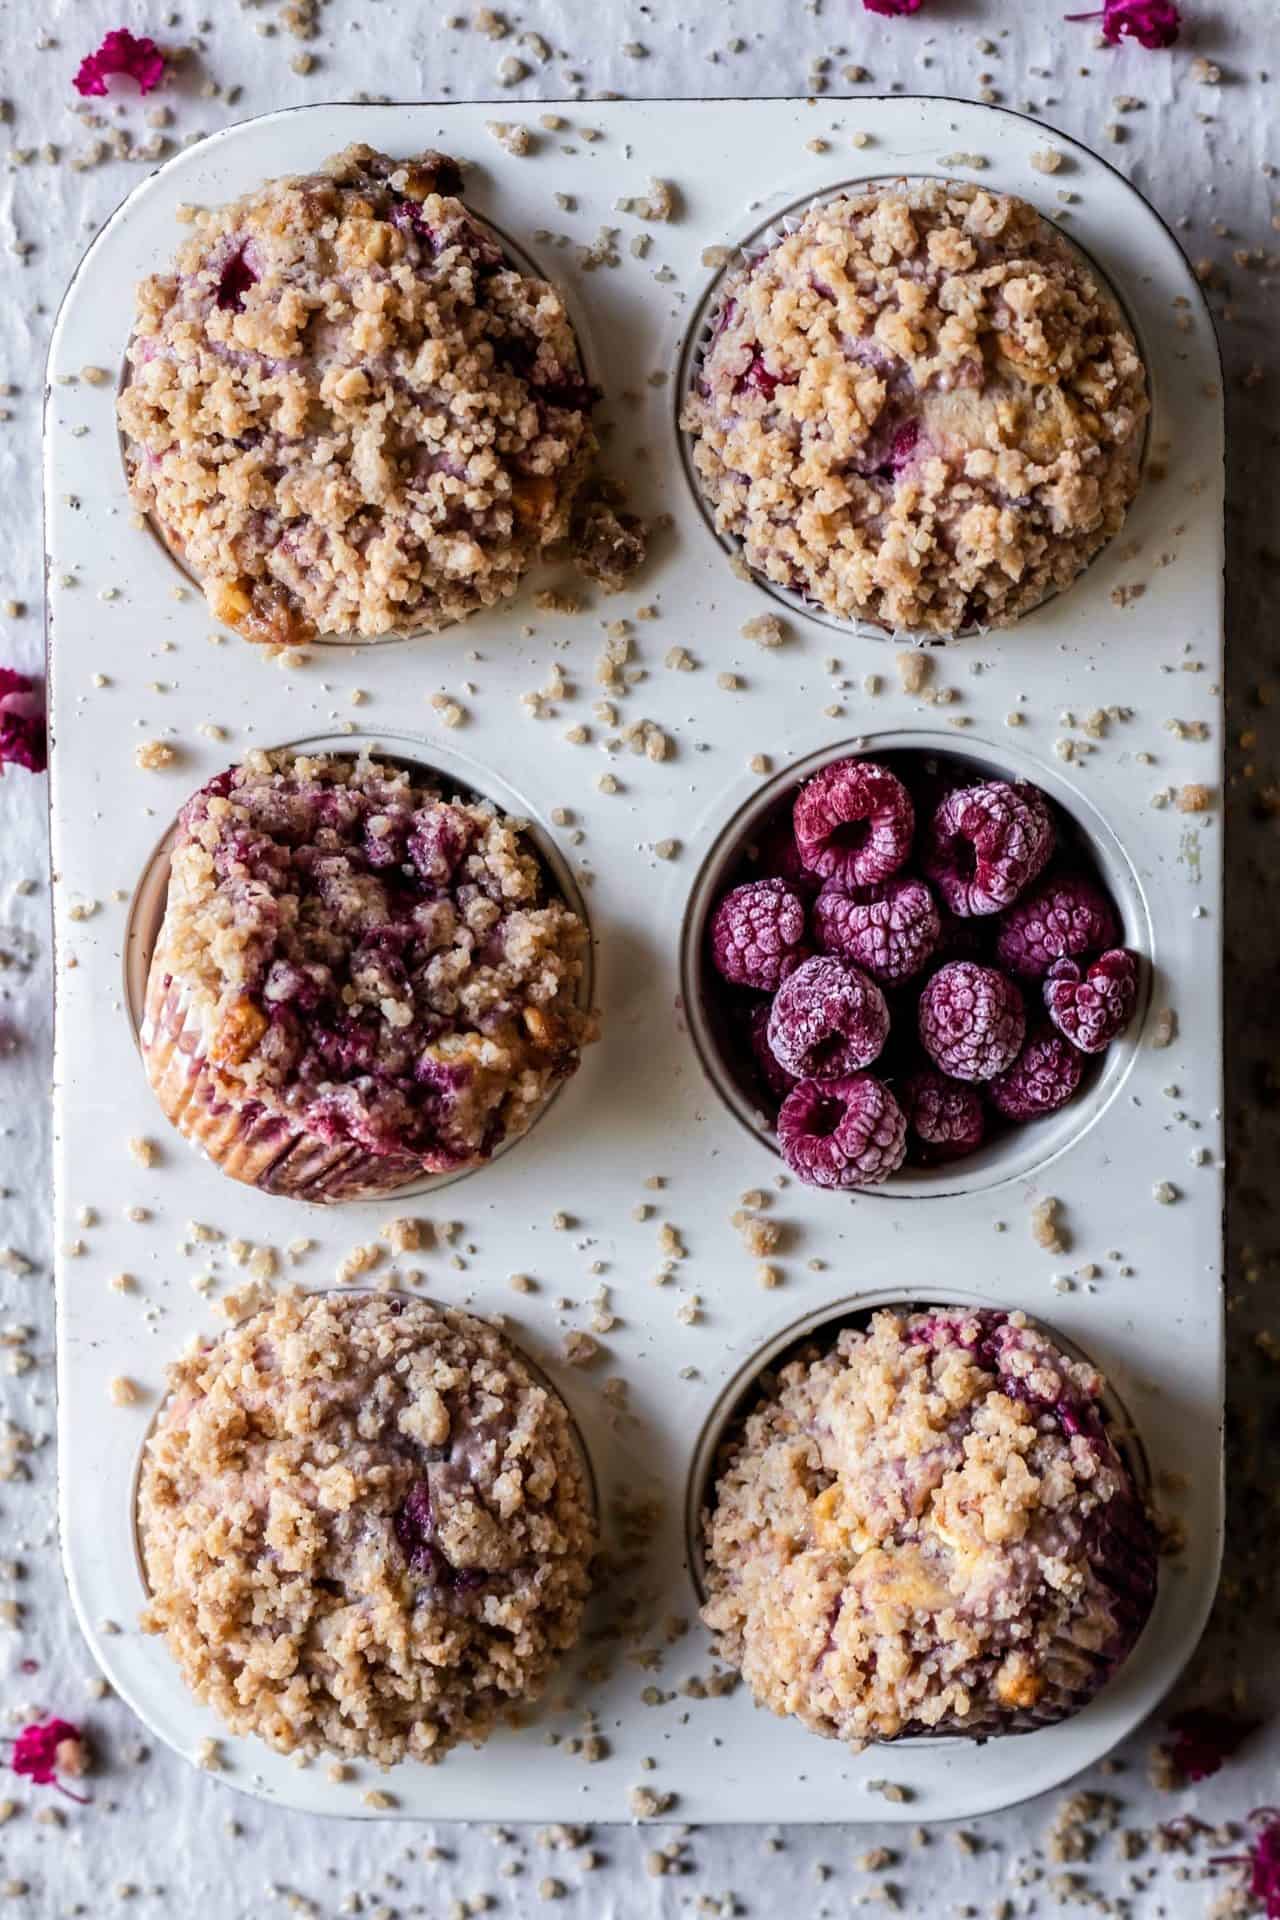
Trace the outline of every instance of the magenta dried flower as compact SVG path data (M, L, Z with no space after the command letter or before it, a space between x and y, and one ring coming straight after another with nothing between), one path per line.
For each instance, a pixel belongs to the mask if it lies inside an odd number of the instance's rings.
M823 1080L845 1077L872 1063L881 1052L889 1031L889 1013L883 994L875 982L855 967L832 956L817 956L804 961L780 986L772 1003L768 1027L769 1044L780 1065L798 1078Z
M1260 1826L1246 1854L1211 1857L1211 1865L1240 1865L1249 1869L1248 1893L1252 1899L1260 1903L1267 1920L1280 1920L1280 1811L1272 1806L1254 1809L1249 1818Z
M11 1762L14 1773L31 1779L35 1785L52 1785L67 1797L81 1804L88 1804L87 1798L71 1791L58 1778L59 1771L77 1777L85 1770L84 1748L80 1729L71 1722L51 1717L48 1721L31 1723L24 1727L13 1743Z
M1082 1054L1059 1033L1047 1028L1029 1038L1010 1068L992 1078L986 1090L992 1105L1007 1119L1020 1123L1052 1114L1070 1101L1079 1087L1084 1067Z
M919 972L934 952L940 933L939 913L929 889L922 880L898 876L867 894L853 895L833 881L826 884L813 906L813 926L818 945L825 951L854 962L884 984L896 984Z
M1117 948L1104 953L1083 972L1078 962L1068 959L1057 960L1050 969L1043 989L1050 1019L1072 1045L1087 1054L1100 1053L1128 1026L1136 1006L1138 982L1138 959L1130 950Z
M1026 979L1040 979L1059 958L1076 958L1111 947L1118 931L1113 905L1097 885L1083 876L1067 876L1043 883L1017 903L1002 922L995 951L1002 967Z
M831 1080L803 1079L784 1100L777 1121L778 1144L788 1167L803 1182L820 1187L849 1189L878 1184L901 1166L906 1152L906 1118L887 1086L867 1073Z
M905 17L913 15L919 11L923 0L863 0L864 10L885 17Z
M83 59L73 79L74 88L84 97L106 96L108 92L108 78L121 75L133 78L144 95L155 89L164 77L166 57L155 42L147 37L139 37L124 28L109 31L97 50Z
M1147 50L1161 50L1172 46L1178 38L1181 26L1180 10L1173 0L1104 0L1104 6L1098 10L1064 16L1066 20L1073 22L1100 21L1103 40L1109 45L1118 45L1126 37L1133 37Z
M806 915L801 900L782 879L771 878L748 882L731 890L719 903L712 918L710 936L713 960L722 977L734 983L771 993L805 956Z
M903 1090L903 1100L912 1133L923 1149L920 1157L930 1162L949 1160L972 1152L981 1144L986 1128L981 1098L973 1087L926 1068L910 1077Z
M878 885L903 866L910 852L915 812L905 786L887 767L851 758L828 763L803 786L794 803L793 824L800 857L813 872L851 888Z
M1216 1774L1259 1724L1228 1709L1207 1706L1184 1709L1170 1720L1168 1729L1170 1737L1162 1749L1182 1780L1188 1783L1198 1783Z
M47 763L46 725L43 699L31 678L13 669L0 667L0 772L5 764L13 764L35 773L43 771Z
M937 885L948 908L959 916L983 915L1007 909L1042 870L1052 853L1055 838L1052 820L1043 795L1031 784L990 781L948 793L937 807L929 827L923 854L924 871Z
M926 1051L939 1069L953 1078L971 1082L987 1081L1010 1066L1021 1050L1025 1032L1025 1012L1022 997L1014 983L994 969L966 961L947 964L932 976L921 995L918 1012L919 1036Z

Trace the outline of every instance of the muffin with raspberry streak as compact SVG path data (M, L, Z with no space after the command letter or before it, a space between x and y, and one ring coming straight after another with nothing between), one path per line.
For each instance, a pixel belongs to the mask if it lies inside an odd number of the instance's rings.
M764 1394L732 1441L704 1522L707 1600L702 1613L723 1658L741 1672L759 1703L852 1746L926 1732L988 1736L1062 1721L1087 1703L1132 1652L1151 1612L1156 1592L1156 1538L1140 1492L1108 1429L1101 1375L1063 1352L1020 1313L948 1307L917 1313L879 1312L866 1331L845 1328L830 1352L811 1347L765 1382Z
M276 180L202 218L170 271L143 280L119 412L133 497L200 581L214 615L250 639L288 645L326 634L364 638L435 630L508 597L547 547L568 535L574 500L593 454L592 399L571 322L556 288L515 268L495 236L463 205L458 164L434 152L398 161L356 144L311 175Z
M1078 253L1027 203L970 184L904 181L811 207L798 226L728 276L716 311L712 339L682 413L698 477L721 532L738 542L754 572L836 616L937 635L1011 622L1072 580L1121 526L1137 487L1148 401L1143 363L1121 311Z
M180 815L164 918L149 973L142 1043L148 1077L168 1117L230 1176L273 1192L328 1202L390 1192L423 1175L472 1169L526 1129L558 1085L574 1072L593 1023L583 1004L589 931L558 893L525 827L473 796L447 796L404 770L357 755L308 755L254 753L193 796Z
M138 1499L139 1536L149 1589L143 1630L163 1636L189 1687L236 1734L254 1734L282 1753L327 1751L386 1765L408 1757L432 1763L462 1741L479 1746L503 1717L538 1694L555 1662L578 1638L597 1532L586 1461L563 1400L493 1328L461 1312L390 1294L305 1294L293 1289L217 1339L194 1344L169 1371L170 1394L144 1452Z

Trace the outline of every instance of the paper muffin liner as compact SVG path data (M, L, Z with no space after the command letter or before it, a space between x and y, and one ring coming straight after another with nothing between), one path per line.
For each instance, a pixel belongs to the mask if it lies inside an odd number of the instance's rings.
M210 1033L180 976L170 969L163 938L156 950L149 974L140 1043L148 1078L167 1118L227 1176L267 1192L324 1204L385 1195L421 1178L426 1170L419 1159L407 1154L376 1155L355 1143L327 1140L294 1121L287 1113L250 1094L209 1057Z
M897 176L872 175L839 183L792 204L741 241L725 246L726 257L699 308L687 338L677 389L677 437L681 460L692 495L718 543L758 588L792 612L858 638L920 648L946 646L983 637L996 629L975 623L950 634L886 626L868 618L834 613L817 601L767 578L747 561L742 537L718 527L715 504L707 497L691 456L692 435L679 425L679 414L701 377L705 359L718 334L716 323L728 281L734 274L760 260L799 229L811 210L851 197L889 188L902 181L911 186L932 178L949 180L953 177L913 174ZM1033 201L1028 201L1052 235L1074 254L1095 279L1101 296L1113 306L1118 320L1138 351L1150 389L1149 363L1129 313L1111 281L1088 252ZM1150 411L1143 425L1136 488L1126 511L1131 512L1140 488L1150 434ZM1060 588L1017 617L1015 625L1055 598ZM1087 572L1110 546L1109 540L1092 556L1082 572Z

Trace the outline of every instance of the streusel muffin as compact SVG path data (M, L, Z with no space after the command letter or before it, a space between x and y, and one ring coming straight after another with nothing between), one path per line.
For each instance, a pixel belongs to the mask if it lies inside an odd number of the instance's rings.
M461 1741L481 1745L504 1713L538 1695L554 1662L578 1637L595 1543L594 1501L567 1408L490 1326L460 1312L389 1294L307 1295L292 1290L219 1338L198 1344L169 1370L170 1394L145 1450L138 1497L139 1535L150 1595L141 1625L165 1638L187 1684L236 1734L255 1734L282 1752L325 1750L387 1764L409 1757L433 1762Z
M697 472L720 531L738 541L752 570L834 615L938 636L1011 621L1072 580L1120 527L1136 489L1148 402L1142 360L1116 303L1065 239L1024 201L968 185L927 181L886 187L810 208L797 228L728 276L713 321L714 333L682 412Z
M1062 1353L1020 1314L953 1308L912 1314L877 1313L865 1333L847 1329L824 1356L814 1351L784 1367L736 1440L705 1520L707 1600L702 1617L718 1636L720 1655L741 1671L759 1703L851 1745L931 1731L983 1736L1038 1726L1070 1716L1093 1696L1135 1646L1155 1599L1156 1547L1152 1523L1104 1422L1099 1374Z
M327 1202L391 1191L426 1173L451 1173L475 1166L528 1127L555 1087L575 1071L593 1022L581 1003L589 936L584 922L560 897L524 825L477 798L444 795L407 771L355 754L255 753L201 789L181 810L165 913L149 972L141 1043L148 1077L168 1117L230 1176L274 1192Z
M213 614L251 639L288 644L323 635L366 637L434 630L510 595L542 551L568 534L573 501L595 447L588 387L572 325L556 288L515 268L492 233L462 205L459 167L438 153L397 161L356 144L312 175L273 180L243 199L204 215L170 271L142 281L120 415L133 496L202 583Z

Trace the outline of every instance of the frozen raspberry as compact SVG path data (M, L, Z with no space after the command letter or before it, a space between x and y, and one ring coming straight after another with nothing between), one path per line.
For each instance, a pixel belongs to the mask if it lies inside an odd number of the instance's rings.
M797 1083L797 1078L783 1067L773 1053L768 1040L768 1026L772 1003L762 1000L752 1008L748 1021L748 1037L755 1064L767 1090L780 1102Z
M851 1074L873 1062L883 1048L889 1029L889 1012L883 995L876 983L858 969L832 956L818 956L804 961L779 987L772 1004L768 1027L768 1042L780 1065L799 1078L832 1079Z
M869 1074L859 1073L833 1080L803 1079L784 1100L777 1120L778 1145L789 1168L805 1183L821 1187L849 1189L877 1184L902 1165L906 1146L906 1118L887 1086Z
M1025 1030L1025 1013L1022 997L1014 983L992 968L961 960L942 967L928 982L919 1001L918 1019L920 1040L936 1066L950 1076L968 1082L986 1081L1010 1066L1022 1046Z
M1055 1112L1069 1102L1077 1090L1083 1071L1082 1055L1058 1033L1046 1027L1029 1038L1012 1066L989 1082L987 1093L992 1104L1006 1119L1019 1122L1033 1120Z
M1118 948L1105 952L1083 972L1076 961L1066 958L1053 962L1043 991L1051 1020L1072 1045L1087 1054L1102 1052L1130 1022L1136 1005L1138 982L1138 957L1126 949Z
M933 1071L923 1070L910 1077L905 1086L903 1096L912 1133L921 1148L920 1158L927 1162L948 1160L973 1152L981 1143L986 1129L981 1098L972 1087Z
M850 888L877 885L901 868L910 853L915 813L907 790L890 770L873 762L846 758L823 767L801 790L794 803L793 822L799 853L806 866L825 879L835 879Z
M772 992L804 956L805 914L802 902L783 880L772 878L749 882L731 890L719 903L712 918L710 936L713 959L720 974L732 983Z
M867 894L853 895L836 882L826 882L813 907L814 933L821 949L857 963L878 980L891 986L919 972L932 953L940 933L939 915L931 893L923 881L900 876Z
M1065 957L1074 958L1110 947L1118 931L1111 903L1099 887L1081 875L1046 881L1018 903L1001 924L996 951L1001 966L1026 979L1041 979L1055 960Z
M1054 847L1054 830L1048 807L1041 793L1030 784L993 781L949 792L935 810L927 836L922 860L926 873L937 884L949 909L961 916L988 914L1007 908L1044 867Z

